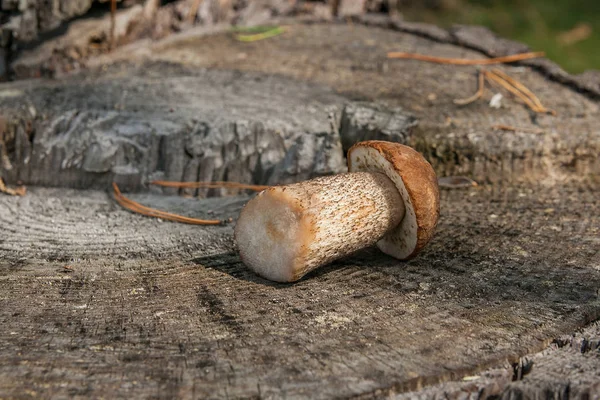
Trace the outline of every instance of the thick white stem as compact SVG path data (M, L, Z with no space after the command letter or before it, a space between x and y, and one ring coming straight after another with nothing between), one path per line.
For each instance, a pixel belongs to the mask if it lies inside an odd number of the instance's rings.
M269 188L250 201L242 210L235 229L235 238L243 262L258 274L268 279L278 281L295 281L313 269L366 247L373 245L387 233L398 225L405 215L404 203L394 183L384 173L358 172L319 178L291 185Z

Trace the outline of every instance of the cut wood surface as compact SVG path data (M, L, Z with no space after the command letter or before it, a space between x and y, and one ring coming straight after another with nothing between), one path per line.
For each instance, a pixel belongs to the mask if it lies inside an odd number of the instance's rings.
M413 60L387 60L386 52L396 49L450 57L481 58L481 53L402 32L359 26L317 24L291 26L288 33L263 42L245 43L235 40L228 32L169 39L152 44L144 42L88 62L101 69L50 82L24 81L4 86L0 100L8 125L0 143L1 171L6 179L33 184L58 185L85 188L108 184L118 174L123 182L139 188L147 179L198 180L235 180L260 184L284 183L338 171L344 167L338 141L345 147L359 139L388 139L412 145L425 154L440 175L467 175L482 183L596 181L600 175L600 132L597 128L598 102L559 83L551 82L532 68L505 66L504 71L524 83L549 108L559 115L534 114L505 93L499 109L488 106L491 96L500 89L491 89L480 101L461 107L452 100L466 97L477 90L477 71L471 67L428 64ZM498 125L524 128L510 133L494 130ZM45 171L52 165L61 170L60 178ZM198 154L202 146L210 147L211 156ZM61 154L65 142L73 149ZM28 152L38 153L29 163ZM543 134L531 134L532 129L542 130ZM108 131L114 140L105 140Z
M442 192L442 217L437 236L421 256L402 263L370 249L311 274L297 284L283 285L261 280L242 265L232 243L232 226L199 227L163 222L122 211L105 192L33 188L26 197L0 197L1 238L0 315L0 396L16 396L25 388L40 395L130 396L251 397L344 397L374 392L393 393L478 373L483 369L518 361L520 356L543 349L552 340L600 317L598 234L600 212L596 190L568 187L557 189L474 189ZM198 217L233 217L247 198L196 200L145 194L132 197L145 204Z
M600 391L600 382L598 375L600 340L600 324L596 322L590 326L572 334L559 337L544 351L521 358L518 363L498 368L493 368L483 372L463 377L462 379L431 386L420 390L391 395L390 398L397 400L486 398L517 399L549 398L576 399L597 398Z
M530 88L557 116L537 115L505 96L500 110L488 107L489 97L461 108L451 100L467 97L478 89L476 70L384 58L388 51L412 51L444 57L482 58L476 51L406 33L360 25L292 25L287 33L262 42L239 43L226 33L170 40L119 51L94 61L98 69L51 81L24 81L1 85L0 171L8 184L37 183L60 188L29 187L25 197L0 196L0 398L52 397L161 398L307 398L404 396L430 398L455 393L454 397L552 393L595 393L597 350L574 352L581 335L593 342L596 329L568 340L564 337L600 318L600 255L598 251L600 220L598 101L522 66L502 68ZM234 180L257 183L299 180L343 169L342 144L376 135L410 144L422 151L441 175L469 175L482 185L467 189L442 191L441 222L432 243L415 259L401 263L371 248L312 273L296 284L282 285L263 280L242 266L232 240L233 223L212 227L187 226L139 216L119 208L109 193L112 179L128 184L128 196L144 205L197 218L233 220L249 197L205 198L203 192L182 192L199 198L184 198L146 188L148 179ZM247 137L251 145L235 147L224 142L206 146L206 131L193 123L205 121L209 128L230 127L232 138ZM284 140L265 169L257 160L274 138ZM543 133L497 132L492 125L542 129ZM531 366L523 356L546 349ZM561 357L579 367L556 369ZM211 161L199 151L209 147L216 155ZM243 130L250 122L271 128Z

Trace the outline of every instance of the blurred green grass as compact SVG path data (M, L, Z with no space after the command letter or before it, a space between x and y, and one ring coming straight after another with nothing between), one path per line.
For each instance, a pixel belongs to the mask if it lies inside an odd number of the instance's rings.
M427 22L447 27L456 24L470 24L486 26L501 36L525 43L533 50L545 51L548 58L556 62L570 73L579 73L589 69L600 69L600 0L439 0L435 1L415 1L407 7L402 7L402 12L407 20ZM591 27L591 34L586 38L570 44L561 43L560 36L578 26Z

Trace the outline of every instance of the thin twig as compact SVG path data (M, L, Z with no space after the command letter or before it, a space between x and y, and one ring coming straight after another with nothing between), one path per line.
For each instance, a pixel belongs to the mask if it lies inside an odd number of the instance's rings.
M26 187L24 186L20 186L15 189L7 188L2 178L0 178L0 192L8 195L15 196L24 196L26 193Z
M177 188L224 188L247 189L257 191L261 191L266 189L271 186L265 185L259 185L245 184L234 182L219 181L209 182L186 182L164 181L160 181L159 180L150 182L150 184L159 186Z
M470 97L465 99L454 99L453 102L458 105L466 105L471 103L477 100L483 96L485 91L485 76L483 72L484 71L479 71L478 78L478 89L476 93Z
M411 59L442 64L463 65L487 65L507 63L529 59L542 57L546 54L543 52L538 52L522 53L508 56L484 59L470 59L448 58L438 57L419 54L415 53L397 52L389 52L386 57L393 59Z
M526 128L516 127L509 125L500 124L492 125L492 129L499 130L514 132L523 132L528 133L541 134L545 132L541 129L537 128Z
M121 206L131 211L142 215L159 218L165 220L197 225L219 225L223 223L219 220L208 220L192 218L179 215L158 210L144 206L124 196L120 191L116 183L113 183L113 187L115 199Z

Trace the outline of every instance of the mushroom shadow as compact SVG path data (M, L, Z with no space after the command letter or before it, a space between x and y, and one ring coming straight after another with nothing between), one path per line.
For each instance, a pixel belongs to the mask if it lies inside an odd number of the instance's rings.
M236 279L255 283L275 288L287 288L306 281L317 279L327 279L327 276L343 269L353 267L370 268L373 266L379 266L391 263L394 259L380 252L374 247L372 248L364 249L312 271L296 282L282 283L268 280L258 275L245 266L237 252L227 252L194 258L191 261L198 265L224 273Z

